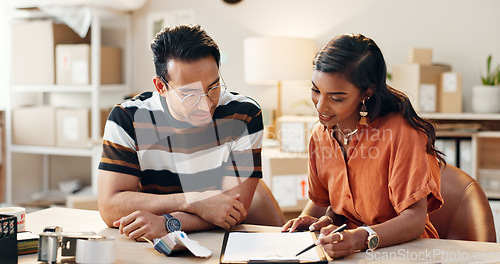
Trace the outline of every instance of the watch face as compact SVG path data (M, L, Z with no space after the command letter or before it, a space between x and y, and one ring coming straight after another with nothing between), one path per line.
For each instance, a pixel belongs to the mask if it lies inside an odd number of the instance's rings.
M375 249L377 248L379 243L379 239L378 236L375 235L371 236L368 240L368 245L367 245L369 249Z
M176 218L171 218L166 222L167 229L169 232L180 231L181 229L181 222Z

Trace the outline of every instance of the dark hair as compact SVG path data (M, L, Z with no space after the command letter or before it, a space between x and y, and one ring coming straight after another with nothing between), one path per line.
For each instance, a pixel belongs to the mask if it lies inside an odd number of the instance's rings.
M446 163L443 157L444 154L435 147L436 133L434 125L418 115L412 106L407 96L403 93L387 85L386 80L387 70L385 61L381 51L373 40L362 35L345 34L337 36L328 42L317 54L314 60L314 69L322 72L342 74L344 78L359 88L362 94L370 87L374 92L370 99L365 101L368 112L368 119L373 120L392 112L399 112L409 123L413 128L427 135L426 153L436 156L442 166Z
M157 33L150 46L153 53L153 58L155 66L156 75L165 78L168 82L169 78L167 68L168 60L175 59L179 59L183 61L190 62L205 58L211 54L214 58L219 68L220 61L220 50L215 42L200 25L178 25L176 26L167 26Z

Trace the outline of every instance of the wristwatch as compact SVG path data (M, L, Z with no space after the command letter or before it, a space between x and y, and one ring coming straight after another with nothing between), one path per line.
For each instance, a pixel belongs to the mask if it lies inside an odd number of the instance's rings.
M182 226L180 220L176 218L169 214L164 214L163 216L166 220L165 226L168 232L180 231Z
M375 250L378 247L379 243L379 238L376 232L368 226L365 225L363 226L358 227L361 228L367 231L368 233L368 237L366 243L367 247L371 250Z

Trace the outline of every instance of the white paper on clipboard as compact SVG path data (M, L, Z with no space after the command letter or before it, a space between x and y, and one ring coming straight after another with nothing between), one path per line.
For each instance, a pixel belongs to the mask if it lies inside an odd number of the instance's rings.
M315 240L310 232L295 232L291 233L287 232L282 233L242 232L230 232L227 241L222 263L254 261L269 261L292 260L314 262L322 260L316 249L312 249L298 256L294 256L305 248L312 244Z

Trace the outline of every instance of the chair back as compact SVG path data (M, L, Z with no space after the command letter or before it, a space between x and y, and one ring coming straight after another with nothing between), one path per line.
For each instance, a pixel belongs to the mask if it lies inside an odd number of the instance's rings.
M431 222L438 231L440 238L489 242L496 242L496 236L493 215L487 197L477 181L461 170L448 164L441 173L441 194L444 200L444 204L438 211L434 212L429 215Z
M270 189L269 188L262 179L260 179L255 191L254 195L247 217L243 223L248 224L262 225L273 226L280 226L284 225L286 219Z

